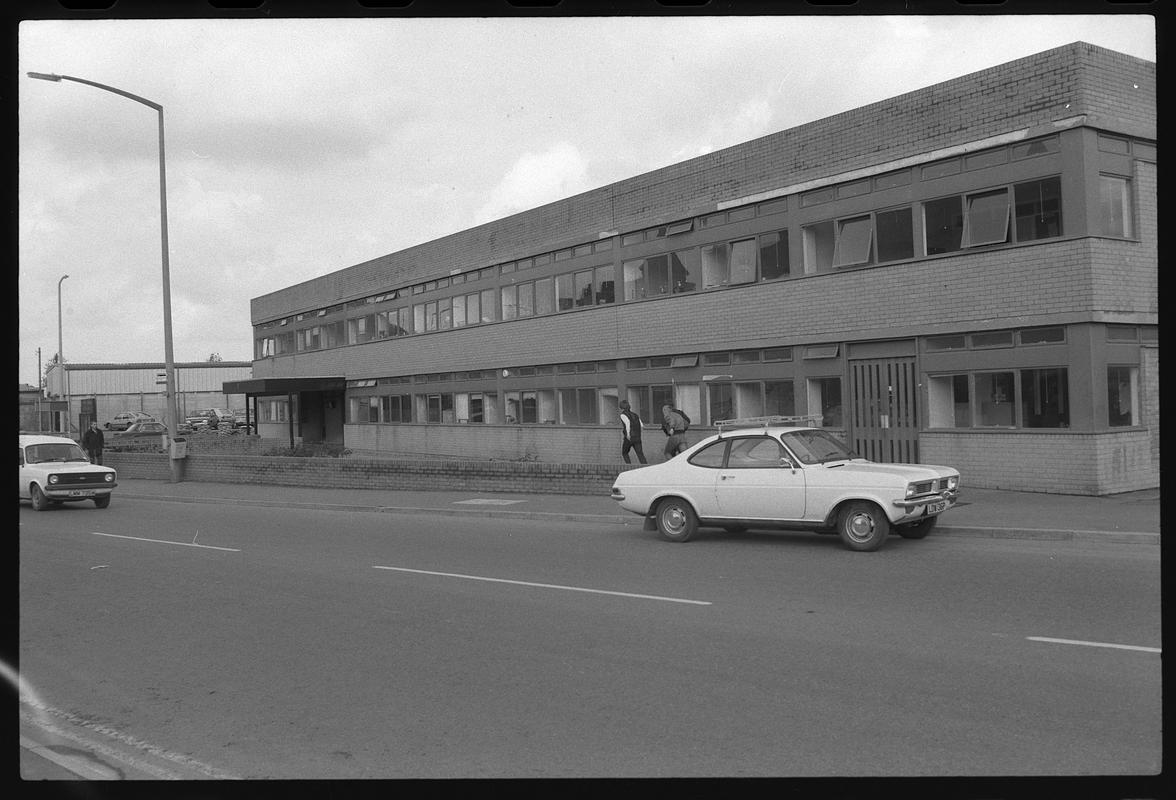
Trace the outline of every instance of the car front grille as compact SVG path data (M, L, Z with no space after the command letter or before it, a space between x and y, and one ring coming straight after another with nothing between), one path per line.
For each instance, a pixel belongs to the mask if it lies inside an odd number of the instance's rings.
M914 484L915 488L915 494L918 495L944 491L948 488L948 478L940 478L940 479L918 482Z
M50 485L55 488L60 487L68 487L72 488L102 485L107 485L105 478L106 472L86 472L82 473L66 473L58 474L58 482Z

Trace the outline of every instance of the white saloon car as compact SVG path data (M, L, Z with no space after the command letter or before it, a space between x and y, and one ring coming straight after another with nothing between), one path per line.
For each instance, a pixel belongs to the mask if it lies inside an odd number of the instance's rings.
M906 538L921 539L932 530L939 514L956 504L960 473L949 467L918 464L876 463L856 456L840 439L823 429L780 424L780 418L721 421L720 431L666 462L621 472L610 493L623 509L646 517L646 530L656 529L664 540L687 542L701 526L716 526L735 532L753 528L786 528L838 533L845 546L856 551L878 550L891 530Z
M19 435L19 496L20 500L30 500L34 509L40 512L52 504L90 500L99 508L105 508L109 505L116 483L116 472L113 468L92 464L80 446L69 438L40 435Z

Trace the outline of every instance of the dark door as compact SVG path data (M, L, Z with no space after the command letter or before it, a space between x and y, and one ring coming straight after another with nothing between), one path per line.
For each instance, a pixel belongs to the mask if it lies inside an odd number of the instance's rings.
M850 428L851 446L861 457L880 462L918 463L918 430L916 370L914 358L886 358L850 361L851 385L851 405Z

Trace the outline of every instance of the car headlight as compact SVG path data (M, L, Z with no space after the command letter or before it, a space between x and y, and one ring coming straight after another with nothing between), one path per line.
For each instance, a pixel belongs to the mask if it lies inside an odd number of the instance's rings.
M104 480L108 483L113 482L114 478L114 473L105 473Z
M949 490L953 490L957 489L959 481L959 476L952 476L947 479L947 487Z
M56 475L50 475L48 479L49 484L54 484L58 483L58 476Z
M915 484L909 483L906 489L906 498L910 498L914 496L917 490Z

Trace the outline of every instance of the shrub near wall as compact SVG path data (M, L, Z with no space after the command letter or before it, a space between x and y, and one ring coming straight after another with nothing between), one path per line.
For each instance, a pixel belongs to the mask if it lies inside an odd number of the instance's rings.
M449 490L587 495L608 494L617 473L632 468L626 465L590 464L559 464L501 461L394 460L380 459L277 457L195 454L184 459L183 480L258 485L307 486L327 488L414 490ZM170 465L167 455L146 453L113 453L105 461L127 479L170 480Z

